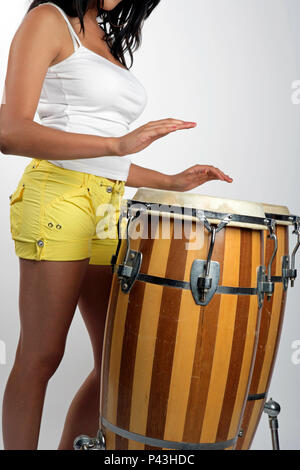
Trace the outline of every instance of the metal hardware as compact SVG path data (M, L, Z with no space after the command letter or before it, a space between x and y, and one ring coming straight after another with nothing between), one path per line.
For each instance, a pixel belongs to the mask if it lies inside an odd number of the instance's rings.
M297 252L300 245L300 218L298 217L294 224L294 229L292 233L296 234L297 236L297 240L296 245L292 253L291 262L291 277L290 275L291 283L291 287L294 287L294 281L297 276L297 271L295 268L295 260L296 252Z
M274 219L269 218L265 218L265 225L267 225L269 232L268 238L273 239L274 241L274 249L267 267L263 266L259 266L257 272L257 284L258 304L260 309L262 305L265 293L267 296L267 300L269 301L274 291L274 284L271 273L272 266L278 247L277 237L275 232L276 222Z
M274 284L272 281L271 270L274 259L277 252L278 247L278 243L276 233L276 223L274 219L266 219L266 225L268 226L269 232L268 238L274 240L274 249L269 262L267 269L267 275L265 279L263 281L263 292L267 294L267 300L269 301L274 291Z
M196 304L206 306L210 301L217 289L220 275L220 266L218 262L211 261L216 235L216 233L223 229L230 221L231 217L231 214L226 214L221 222L215 227L211 225L201 210L197 210L196 213L199 220L204 223L204 225L211 234L210 244L208 253L207 260L194 260L191 270L190 276L191 290Z
M48 225L50 228L53 227L53 223L49 222Z
M244 433L244 431L245 430L241 429L238 434L238 437L243 437Z
M290 259L289 255L284 255L286 256L282 256L282 278L283 286L284 290L287 290L290 277L291 273L290 266Z
M266 393L262 393L258 394L252 394L248 395L247 401L253 401L260 400L266 398Z
M192 264L190 276L190 286L192 293L194 299L197 305L201 305L204 306L208 304L217 290L220 276L220 267L219 263L214 261L210 261L209 271L210 277L207 277L207 261L198 259L195 259Z
M127 247L125 256L123 264L119 265L117 272L118 276L121 281L121 290L125 293L129 293L139 273L141 267L142 259L142 253L135 250L130 249L129 228L130 224L140 215L140 211L137 211L135 215L130 215L126 228L126 233Z
M279 426L278 419L277 417L280 412L281 408L280 405L271 398L268 402L265 403L263 411L268 414L269 423L271 434L272 444L273 450L280 450L279 441L279 437L278 432Z
M222 221L227 214L226 213L209 211L205 210L201 210L193 208L179 206L175 206L179 214L181 213L185 215L194 217L198 218L197 212L202 212L204 216L208 219L216 219ZM235 222L251 224L265 226L265 217L261 217L251 216L239 214L230 214L230 221ZM146 202L145 201L131 200L128 199L126 202L128 207L136 205L143 205L147 211L152 211L152 203ZM164 208L171 208L174 206L167 204L163 204ZM157 203L153 203L154 205L154 210L157 210ZM161 213L165 211L160 209ZM167 209L165 209L167 211L168 215L169 213Z
M41 248L42 246L43 248L44 244L43 240L38 240L37 243Z
M56 227L57 229L61 229L63 227L59 224L57 224Z
M99 430L96 437L94 438L90 438L89 436L85 435L81 435L76 438L75 438L73 446L75 451L76 450L105 450L106 447L105 440L104 436L101 430Z
M265 266L259 266L257 269L257 286L258 304L259 308L261 308L263 303L264 298L264 294L269 294L267 295L271 296L274 290L274 283L267 280L267 277L266 270Z
M111 193L113 189L112 186L107 186L106 191L110 193Z
M101 422L103 427L120 436L127 439L147 445L156 447L160 448L164 448L186 450L222 450L234 446L237 440L237 436L232 439L225 441L218 441L214 443L195 443L185 442L171 441L149 437L141 434L135 433L119 427L107 421L106 419L102 418Z
M300 245L300 218L295 216L294 223L294 229L292 233L295 233L297 236L297 241L291 256L291 266L290 263L290 256L286 255L282 257L282 278L284 290L288 289L288 283L290 279L291 283L291 287L294 287L294 282L297 276L297 269L295 269L295 260L296 254Z
M151 275L149 274L139 273L136 280L147 283L175 288L187 290L191 290L191 283L187 281L178 280ZM222 286L218 285L215 293L219 294L234 295L257 295L257 288L249 287L244 287ZM118 270L118 265L113 265L113 273L116 273ZM281 283L281 277L280 280Z

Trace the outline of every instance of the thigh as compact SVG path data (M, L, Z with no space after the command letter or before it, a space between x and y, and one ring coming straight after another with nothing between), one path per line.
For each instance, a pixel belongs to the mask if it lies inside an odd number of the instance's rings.
M83 282L78 304L82 316L88 331L92 344L95 361L95 367L99 369L100 363L106 316L112 279L112 273L111 266L95 265L90 264L87 271Z
M75 311L84 277L89 263L89 258L83 260L59 262L53 261L35 261L20 258L20 281L19 304L21 327L18 352L31 360L40 356L56 355L60 356L64 350L67 333Z

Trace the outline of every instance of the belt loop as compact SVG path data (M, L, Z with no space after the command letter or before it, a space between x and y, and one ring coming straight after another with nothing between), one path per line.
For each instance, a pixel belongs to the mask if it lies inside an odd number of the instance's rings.
M119 193L122 193L123 194L125 190L124 187L124 181L122 180L117 180L115 183L115 191Z
M85 186L89 185L88 184L88 175L87 173L83 173L83 180L82 184Z
M33 158L31 162L33 167L36 168L37 168L42 161L43 160L41 160L37 158Z

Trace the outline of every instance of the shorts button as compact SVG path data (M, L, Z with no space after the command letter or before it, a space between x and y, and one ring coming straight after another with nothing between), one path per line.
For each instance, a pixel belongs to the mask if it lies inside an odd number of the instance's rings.
M110 193L111 191L112 193L112 188L113 190L112 186L108 186L106 190L106 191Z
M38 240L37 244L41 247L45 246L44 245L44 242L42 240Z

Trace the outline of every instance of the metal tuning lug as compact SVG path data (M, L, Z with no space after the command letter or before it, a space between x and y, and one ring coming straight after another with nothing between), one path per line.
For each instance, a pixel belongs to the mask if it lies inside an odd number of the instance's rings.
M196 213L199 220L203 222L205 227L211 234L210 245L206 261L197 259L193 262L190 275L190 282L192 294L196 304L205 306L209 303L216 291L218 286L220 275L220 267L219 263L211 260L215 242L216 234L218 232L222 229L229 223L232 216L228 214L223 218L217 227L212 226L204 215L203 211L197 210Z
M290 256L286 255L282 257L282 277L284 290L288 289L288 285L289 279L291 282L291 287L294 287L294 282L297 276L297 269L295 269L295 257L300 245L300 218L296 217L294 224L294 229L292 233L297 234L297 241L291 256L291 267L290 264Z
M276 223L275 219L269 219L268 227L269 229L269 233L268 238L274 240L274 249L269 262L267 270L266 290L265 292L267 295L267 300L269 301L274 291L274 282L271 281L272 277L271 272L272 264L275 258L278 248L278 242L276 232Z
M266 291L270 286L270 285L266 283L266 278L267 278L265 266L259 266L257 269L257 287L258 305L259 309L261 308L263 303L264 297Z
M286 256L282 256L282 278L283 286L284 290L287 290L290 277L291 273L290 264L290 256L288 255L284 255Z
M94 438L90 438L89 436L83 435L78 436L74 441L73 448L74 446L74 450L105 450L106 447L105 440L104 436L101 430L99 430L96 437Z
M135 219L139 217L141 211L137 211L135 215L131 215L128 220L126 228L126 232L127 248L123 264L119 265L117 271L118 277L121 283L121 289L124 293L128 293L131 289L139 273L142 261L142 253L131 249L130 250L129 229L130 225Z
M297 271L295 268L295 260L296 252L297 252L300 245L300 219L298 216L294 224L294 228L293 233L297 235L297 240L296 245L292 253L291 262L291 274L290 272L291 287L294 287L294 282L297 276Z
M269 229L269 233L268 238L273 239L274 241L274 249L268 264L267 271L264 266L260 266L258 270L257 287L258 294L259 300L259 306L261 307L265 293L267 296L267 300L270 300L274 291L274 282L272 282L272 276L271 271L273 262L278 248L278 244L277 237L275 231L276 226L275 219L265 219L265 222Z

